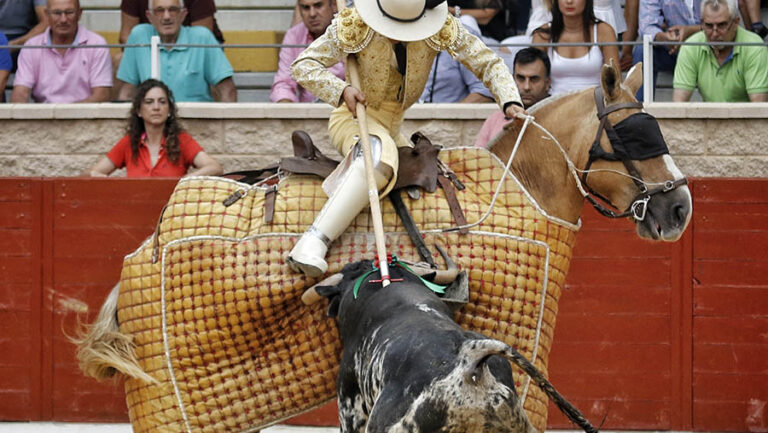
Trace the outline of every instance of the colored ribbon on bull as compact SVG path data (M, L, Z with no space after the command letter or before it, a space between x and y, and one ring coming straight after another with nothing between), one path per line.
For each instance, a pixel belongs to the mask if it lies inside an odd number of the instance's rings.
M388 255L389 260L388 261L390 266L396 266L404 269L414 275L418 277L421 282L428 288L434 292L440 294L445 294L445 286L428 281L417 274L404 262L400 261L395 255ZM380 269L377 265L379 259L370 260L372 269L361 276L356 282L353 288L353 294L355 299L357 299L359 290L363 282L372 274L380 270Z

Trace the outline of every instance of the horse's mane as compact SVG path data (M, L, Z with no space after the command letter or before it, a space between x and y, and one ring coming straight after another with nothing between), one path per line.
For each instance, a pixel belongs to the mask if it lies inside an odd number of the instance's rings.
M556 95L550 96L541 100L532 106L528 110L529 114L533 114L539 110L549 105L573 94L578 93L584 91L584 89L580 89L563 93Z
M555 103L560 102L560 100L589 90L592 91L595 87L591 87L586 89L578 89L547 97L541 100L527 109L527 112L534 117L540 112L551 105L556 107ZM496 137L492 138L486 146L487 149L493 149L499 139L502 135L500 132Z

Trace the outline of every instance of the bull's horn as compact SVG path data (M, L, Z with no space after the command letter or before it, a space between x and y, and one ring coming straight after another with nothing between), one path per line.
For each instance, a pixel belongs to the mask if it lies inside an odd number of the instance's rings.
M312 286L303 293L302 298L302 302L306 305L311 305L315 303L324 298L324 297L317 293L316 287L323 286L330 286L337 285L343 279L343 274L337 273L328 277Z
M423 276L432 273L436 274L433 280L434 283L444 285L449 284L455 280L458 274L458 269L454 261L450 257L439 245L435 245L438 251L443 258L447 268L442 270L429 268L416 265L411 268L418 275Z

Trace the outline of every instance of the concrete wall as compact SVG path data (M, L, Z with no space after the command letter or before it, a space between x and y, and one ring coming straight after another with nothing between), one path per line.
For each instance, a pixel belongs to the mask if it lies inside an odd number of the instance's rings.
M113 146L123 134L129 104L0 104L0 176L75 176L92 165ZM768 177L768 104L753 104L657 103L648 106L647 110L658 118L672 155L686 175L699 177ZM290 133L295 129L303 129L309 132L322 149L332 155L336 152L329 148L326 127L330 107L319 104L265 104L257 103L223 104L181 103L180 114L187 129L207 151L221 161L226 172L263 166L291 153ZM404 132L422 131L436 143L449 147L472 144L483 121L496 107L492 105L430 104L411 108L406 118Z

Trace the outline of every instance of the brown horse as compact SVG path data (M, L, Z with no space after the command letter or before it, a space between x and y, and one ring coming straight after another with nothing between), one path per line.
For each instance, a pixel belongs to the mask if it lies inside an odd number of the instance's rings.
M289 272L279 260L263 264L263 274L245 276L242 286L220 294L222 301L232 297L233 302L199 309L200 318L190 311L174 310L201 300L195 297L201 270L196 276L173 274L185 267L160 268L167 258L182 260L207 249L249 248L266 238L274 257L290 246L291 236L302 231L301 221L313 219L311 213L293 218L300 223L269 226L251 236L225 233L207 239L165 238L161 263L150 259L151 243L146 243L127 259L123 278L131 280L124 286L114 288L90 334L82 339L78 353L84 373L101 379L117 372L132 377L126 383L132 420L137 431L188 430L213 420L204 414L215 401L206 392L227 392L248 397L221 411L259 415L238 425L260 425L272 423L331 398L334 365L340 342L320 310L298 305L298 296L307 282ZM516 231L495 220L462 237L454 231L444 233L442 223L432 223L428 236L457 252L468 239L476 250L486 240L504 256L495 268L482 270L485 260L466 253L456 261L470 272L470 302L457 316L461 325L516 346L545 372L558 300L570 258L570 251L585 198L607 217L630 217L641 237L672 242L681 236L691 217L691 197L684 178L668 154L655 119L647 115L633 97L641 82L641 67L631 70L624 84L616 67L603 67L600 87L554 98L530 110L537 123L517 119L489 146L492 153L511 166L503 175L515 177L504 185L515 184L545 217L525 218L526 228ZM326 366L301 379L308 381L292 388L291 396L309 388L325 389L313 400L274 409L292 398L241 391L242 386L197 390L207 379L188 384L183 373L227 370L217 377L249 376L249 368L259 370L248 387L261 390L259 380L285 382L266 361L306 366L316 360ZM465 155L489 161L489 154L477 149L446 151L452 163L460 165ZM525 407L539 414L534 423L542 430L546 424L546 397L539 396ZM116 317L143 311L151 312L153 320L128 320L120 333ZM318 184L316 180L288 178L282 186L285 191ZM172 220L173 212L167 211L163 224L185 233L185 220ZM244 187L218 180L214 190L227 194ZM232 285L232 272L246 272L253 263L240 261L221 286ZM351 261L338 242L332 251L338 271L340 259ZM168 279L160 285L161 275L144 273L133 279L127 269L157 272ZM303 333L299 339L281 338L286 330ZM439 192L423 199L436 200L445 209L445 200ZM231 321L236 328L217 328L217 333L206 333L206 326L229 326ZM162 318L162 338L154 341L157 321ZM207 207L219 209L221 200L206 198ZM546 244L538 239L551 234L559 244ZM219 347L215 353L205 348L214 337ZM322 334L322 348L306 343ZM468 211L468 220L478 216L479 204ZM178 342L190 342L182 351L170 346ZM238 339L237 348L218 338ZM358 236L367 228L358 217ZM360 256L362 242L357 237L355 251ZM529 287L545 284L546 290L537 292ZM520 244L525 250L514 253L510 247ZM203 189L196 186L190 190L197 197ZM186 242L210 242L199 248ZM252 256L239 254L239 260L255 260ZM249 361L246 365L234 364L232 359ZM282 348L279 357L269 351ZM276 320L263 321L271 313ZM128 328L139 329L126 336ZM246 314L248 323L238 322ZM305 341L300 350L296 341ZM535 239L526 236L531 229ZM276 227L287 231L276 234ZM250 347L245 353L234 351ZM136 356L131 345L137 344ZM264 288L258 284L275 284ZM272 294L260 299L261 293Z
M637 65L630 71L625 82L621 83L621 76L616 68L606 65L602 68L601 87L546 99L532 108L530 112L539 124L545 125L552 136L533 127L523 136L511 165L512 172L540 206L551 216L574 223L578 221L585 197L596 206L600 212L609 217L627 216L636 224L638 236L652 240L675 241L682 235L691 217L692 200L683 175L669 155L664 153L639 161L624 161L599 157L600 150L595 151L596 132L605 130L594 123L599 121L594 91L602 93L606 123L616 125L633 115L644 112L633 96L642 83L641 66ZM491 151L505 161L509 158L522 123L519 119L506 127L509 133L499 135L488 147ZM600 147L605 154L616 153L608 133L602 133L597 136ZM605 208L594 196L602 197L605 201L626 212L616 213ZM637 128L626 132L640 137L650 132ZM638 124L659 129L654 119L651 124ZM565 142L558 144L556 138ZM634 204L636 213L631 212Z

